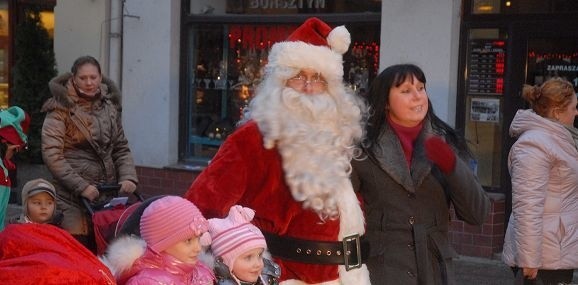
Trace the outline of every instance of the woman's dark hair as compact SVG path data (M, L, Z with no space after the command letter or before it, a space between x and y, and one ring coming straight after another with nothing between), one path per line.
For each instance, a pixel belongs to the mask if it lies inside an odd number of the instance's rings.
M98 61L98 60L91 56L87 55L86 56L82 56L76 59L73 64L71 68L71 74L76 75L80 67L86 64L91 64L97 67L99 74L103 74L101 72L101 67Z
M367 101L371 111L372 112L368 120L367 133L365 147L371 151L373 145L377 145L379 137L387 125L387 110L389 110L389 96L391 88L400 86L408 79L413 81L413 76L425 85L427 80L424 73L418 66L411 64L399 64L390 66L383 70L373 81L367 94ZM460 156L471 159L472 155L464 138L457 133L454 129L435 115L431 102L428 98L428 111L425 118L430 120L432 126L433 132L437 135L444 137L447 142L458 150Z

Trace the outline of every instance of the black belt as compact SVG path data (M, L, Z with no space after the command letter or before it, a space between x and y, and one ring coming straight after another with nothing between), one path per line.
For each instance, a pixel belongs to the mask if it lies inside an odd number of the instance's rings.
M355 268L359 268L369 257L369 243L361 240L359 235L357 234L346 237L341 242L317 241L306 240L289 237L263 232L266 240L268 249L273 256L280 258L298 262L314 264L327 264L344 265L347 271Z

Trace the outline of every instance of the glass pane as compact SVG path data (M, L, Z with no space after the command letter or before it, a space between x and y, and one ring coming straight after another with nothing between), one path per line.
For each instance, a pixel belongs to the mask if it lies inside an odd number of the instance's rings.
M471 0L472 14L496 14L500 13L505 14L540 14L563 13L574 13L578 11L578 1L574 0L525 0L521 1L495 0Z
M0 0L0 108L3 109L8 107L9 85L9 66L8 68L9 61L8 57L10 44L9 39L9 25L8 0Z
M525 0L523 1L505 1L504 13L513 14L536 14L559 13L565 13L574 12L578 11L578 1L574 0Z
M188 76L187 119L188 140L185 160L208 160L215 154L223 140L233 131L235 125L241 118L243 109L248 103L261 79L263 68L266 63L270 47L276 42L283 41L297 28L298 24L232 24L228 25L218 24L194 24L189 30ZM344 67L345 81L353 89L361 93L367 90L369 82L378 72L380 23L370 24L346 24L353 39L349 50L344 56Z
M475 14L495 14L500 13L500 0L473 0L472 5L472 13Z
M561 77L570 81L574 86L574 90L578 93L578 38L558 38L550 39L530 39L528 42L527 69L526 84L534 85L542 83L552 77ZM574 125L578 127L578 122L575 120Z
M467 56L465 136L476 159L472 164L482 185L487 188L500 188L502 142L503 98L503 90L505 67L506 36L497 29L472 29L469 34Z
M526 83L531 85L540 84L552 77L562 77L572 82L576 91L578 91L578 38L557 38L555 39L532 39L528 41L527 74Z

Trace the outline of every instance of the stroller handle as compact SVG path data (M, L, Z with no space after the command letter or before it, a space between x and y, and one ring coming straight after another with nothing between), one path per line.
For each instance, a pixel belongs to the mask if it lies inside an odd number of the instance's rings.
M108 184L102 183L96 185L98 192L104 194L112 194L117 197L121 187L121 184ZM81 196L81 200L83 204L91 216L94 215L95 210L101 209L108 203L107 201L98 203L93 203L86 198ZM144 198L136 189L133 193L139 201L144 201Z

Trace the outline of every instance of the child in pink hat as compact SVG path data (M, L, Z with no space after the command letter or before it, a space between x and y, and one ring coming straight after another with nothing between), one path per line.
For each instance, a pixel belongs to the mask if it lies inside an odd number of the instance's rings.
M256 213L252 209L236 205L230 208L229 215L223 219L209 219L209 230L212 240L211 249L216 258L215 265L215 272L217 279L217 284L221 285L262 284L260 285L278 284L278 279L280 275L280 267L270 259L263 257L267 247L265 239L261 232L257 227L250 223Z
M189 201L177 196L167 196L154 201L144 210L140 222L140 232L142 239L133 236L123 237L113 242L109 247L106 254L102 259L112 271L119 284L171 284L212 285L215 279L212 270L198 259L202 251L202 246L211 243L207 233L208 223L196 206Z

